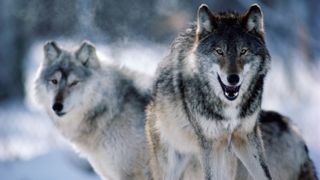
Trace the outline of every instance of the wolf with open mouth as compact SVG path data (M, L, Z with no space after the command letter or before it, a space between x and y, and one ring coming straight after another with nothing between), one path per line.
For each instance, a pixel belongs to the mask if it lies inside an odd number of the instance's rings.
M157 70L157 78L154 85L152 100L147 109L147 123L146 128L151 154L150 168L154 179L180 179L182 173L190 160L195 156L200 160L204 179L235 179L238 158L255 180L268 180L272 179L264 154L264 146L262 141L258 124L261 110L261 103L264 80L270 66L270 57L264 39L264 29L262 12L259 6L254 4L245 13L228 12L212 13L206 5L201 5L198 10L197 22L176 38L172 45L170 53L160 64Z

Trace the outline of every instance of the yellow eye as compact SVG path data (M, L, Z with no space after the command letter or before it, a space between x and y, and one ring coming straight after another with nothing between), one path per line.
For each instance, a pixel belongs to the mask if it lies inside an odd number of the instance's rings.
M224 54L222 49L220 48L216 48L215 50L217 54L223 56Z
M243 55L247 53L247 49L246 48L243 48L242 50L241 48L240 55Z
M55 85L59 82L55 79L52 79L51 82L51 83Z

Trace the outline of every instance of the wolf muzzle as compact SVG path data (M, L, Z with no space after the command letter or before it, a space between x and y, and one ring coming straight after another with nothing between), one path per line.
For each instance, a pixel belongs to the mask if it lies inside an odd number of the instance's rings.
M52 107L53 111L59 116L61 116L65 114L64 112L63 114L63 91L59 91L56 97L55 98L54 103Z
M226 85L224 84L221 79L219 75L218 76L218 80L220 84L225 96L229 101L233 101L234 100L238 97L241 84L237 86L238 82L239 84L240 78L237 74L232 74L227 77L228 83L232 84L230 85L232 86Z
M235 74L230 74L232 75L228 75L227 78L228 82L232 85L237 85L239 83L240 79L239 75Z
M56 112L61 112L63 108L63 104L61 103L55 103L52 107L52 109Z
M53 111L59 116L63 116L65 113L62 112L63 108L63 104L60 102L55 102L52 107Z

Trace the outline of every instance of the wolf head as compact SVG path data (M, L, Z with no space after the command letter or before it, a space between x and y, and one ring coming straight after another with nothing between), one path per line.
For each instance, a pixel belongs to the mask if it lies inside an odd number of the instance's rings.
M37 94L39 101L43 102L50 114L52 113L59 117L63 116L72 110L77 104L79 105L81 99L85 88L84 85L92 75L93 71L99 68L100 66L96 53L95 47L91 44L87 42L83 42L77 50L73 52L62 49L52 40L44 45L44 59L42 63L37 81Z
M269 67L270 62L269 54L264 42L264 34L263 15L260 8L257 4L253 4L246 12L242 14L231 12L215 13L210 11L206 5L201 5L198 10L194 45L192 51L192 64L196 64L200 73L205 74L214 88L215 92L222 92L225 97L224 99L229 102L235 100L242 92L247 90L253 79L258 77L260 75L265 75Z

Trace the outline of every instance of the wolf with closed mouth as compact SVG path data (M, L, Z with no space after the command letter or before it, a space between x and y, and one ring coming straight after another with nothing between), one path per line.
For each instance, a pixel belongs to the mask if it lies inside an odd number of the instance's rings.
M263 18L261 8L255 3L244 13L228 12L212 13L206 5L201 5L198 10L197 22L176 38L172 45L170 53L159 65L153 89L153 97L147 109L147 121L146 130L151 156L150 166L152 175L156 179L179 179L184 170L188 165L189 160L195 156L200 160L204 179L208 180L227 179L235 179L238 158L252 177L257 180L268 180L272 179L266 160L258 121L261 110L261 103L264 80L270 65L270 56L265 44Z
M44 45L44 51L45 57L40 66L36 82L36 96L39 102L45 109L56 127L62 134L91 164L97 173L104 179L114 180L135 179L146 179L147 170L146 165L148 157L146 153L146 141L144 132L145 120L145 116L144 109L149 100L149 90L140 85L138 81L149 81L146 77L141 74L113 65L103 65L99 60L97 56L95 47L89 42L83 42L80 47L75 51L68 50L61 48L54 42L50 41Z

